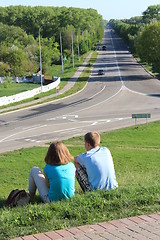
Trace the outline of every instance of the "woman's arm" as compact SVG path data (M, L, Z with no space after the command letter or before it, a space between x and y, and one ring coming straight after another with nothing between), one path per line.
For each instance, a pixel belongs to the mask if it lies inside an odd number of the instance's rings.
M45 181L49 189L50 185L49 187L49 182L48 178L45 173L43 169L43 172L45 177Z

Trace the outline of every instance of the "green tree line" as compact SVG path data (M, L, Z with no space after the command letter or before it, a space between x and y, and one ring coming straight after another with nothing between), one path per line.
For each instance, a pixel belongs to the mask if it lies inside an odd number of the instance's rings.
M116 20L114 19L110 20L110 24L115 30L125 41L130 47L132 53L136 54L142 61L152 66L152 70L159 73L160 75L160 4L158 5L154 5L150 6L143 12L142 16L138 17L134 17L130 19Z
M43 71L48 66L60 62L60 33L61 31L63 50L63 55L66 59L70 59L72 52L72 35L74 40L74 53L78 55L78 45L80 54L84 54L94 47L94 44L102 40L104 30L104 26L102 17L95 9L89 9L58 7L45 7L39 6L35 7L19 6L10 6L8 7L0 7L0 76L12 75L16 76L31 75L39 70L39 31L40 33L42 57Z

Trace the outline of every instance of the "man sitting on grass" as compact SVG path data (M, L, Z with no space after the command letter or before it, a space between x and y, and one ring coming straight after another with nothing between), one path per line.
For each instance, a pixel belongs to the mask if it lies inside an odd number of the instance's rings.
M114 189L118 187L118 182L117 184L115 173L113 161L111 154L108 148L104 147L99 147L100 143L100 135L96 132L89 132L84 136L85 148L87 152L80 155L74 158L74 162L76 169L76 177L81 187L84 192L87 191L99 189Z

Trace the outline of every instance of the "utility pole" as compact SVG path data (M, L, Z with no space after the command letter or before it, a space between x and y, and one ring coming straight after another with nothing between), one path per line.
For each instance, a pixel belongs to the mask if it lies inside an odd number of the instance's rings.
M61 53L61 57L62 69L62 73L64 79L64 74L63 63L63 59L62 46L62 42L61 31L60 33L60 45Z
M40 36L40 31L42 27L50 23L48 22L46 22L46 23L42 25L39 29L39 50L40 64L40 73L41 81L40 79L41 85L41 94L43 90L43 86L42 75L42 66L41 53L41 49Z
M73 41L73 30L72 32L72 36L71 34L72 42L72 56L73 68L74 70L74 54Z
M80 62L80 60L79 47L79 45L78 32L77 35L77 39L78 51L78 58Z
M41 80L40 78L41 86L41 94L42 92L43 88L42 84L43 86L42 79L42 68L41 55L41 49L40 38L40 34L41 26L39 29L39 49L40 63L40 76Z
M87 49L89 47L88 42L88 32L86 32L87 42Z

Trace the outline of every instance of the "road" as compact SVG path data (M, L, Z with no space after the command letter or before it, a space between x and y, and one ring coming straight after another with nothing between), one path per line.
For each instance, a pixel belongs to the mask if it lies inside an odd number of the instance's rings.
M26 109L0 115L0 152L4 152L17 149L24 147L42 145L47 142L65 139L75 136L82 135L89 131L95 130L100 132L107 131L124 127L134 125L134 121L131 117L132 113L150 113L152 118L148 121L160 120L160 81L154 78L144 70L142 66L135 60L128 50L127 46L123 42L108 26L104 33L103 43L108 47L105 51L99 51L97 60L93 67L92 72L85 89L81 92L67 98L36 106ZM98 69L104 69L105 74L101 76L97 75ZM139 119L137 123L144 123L146 119Z

